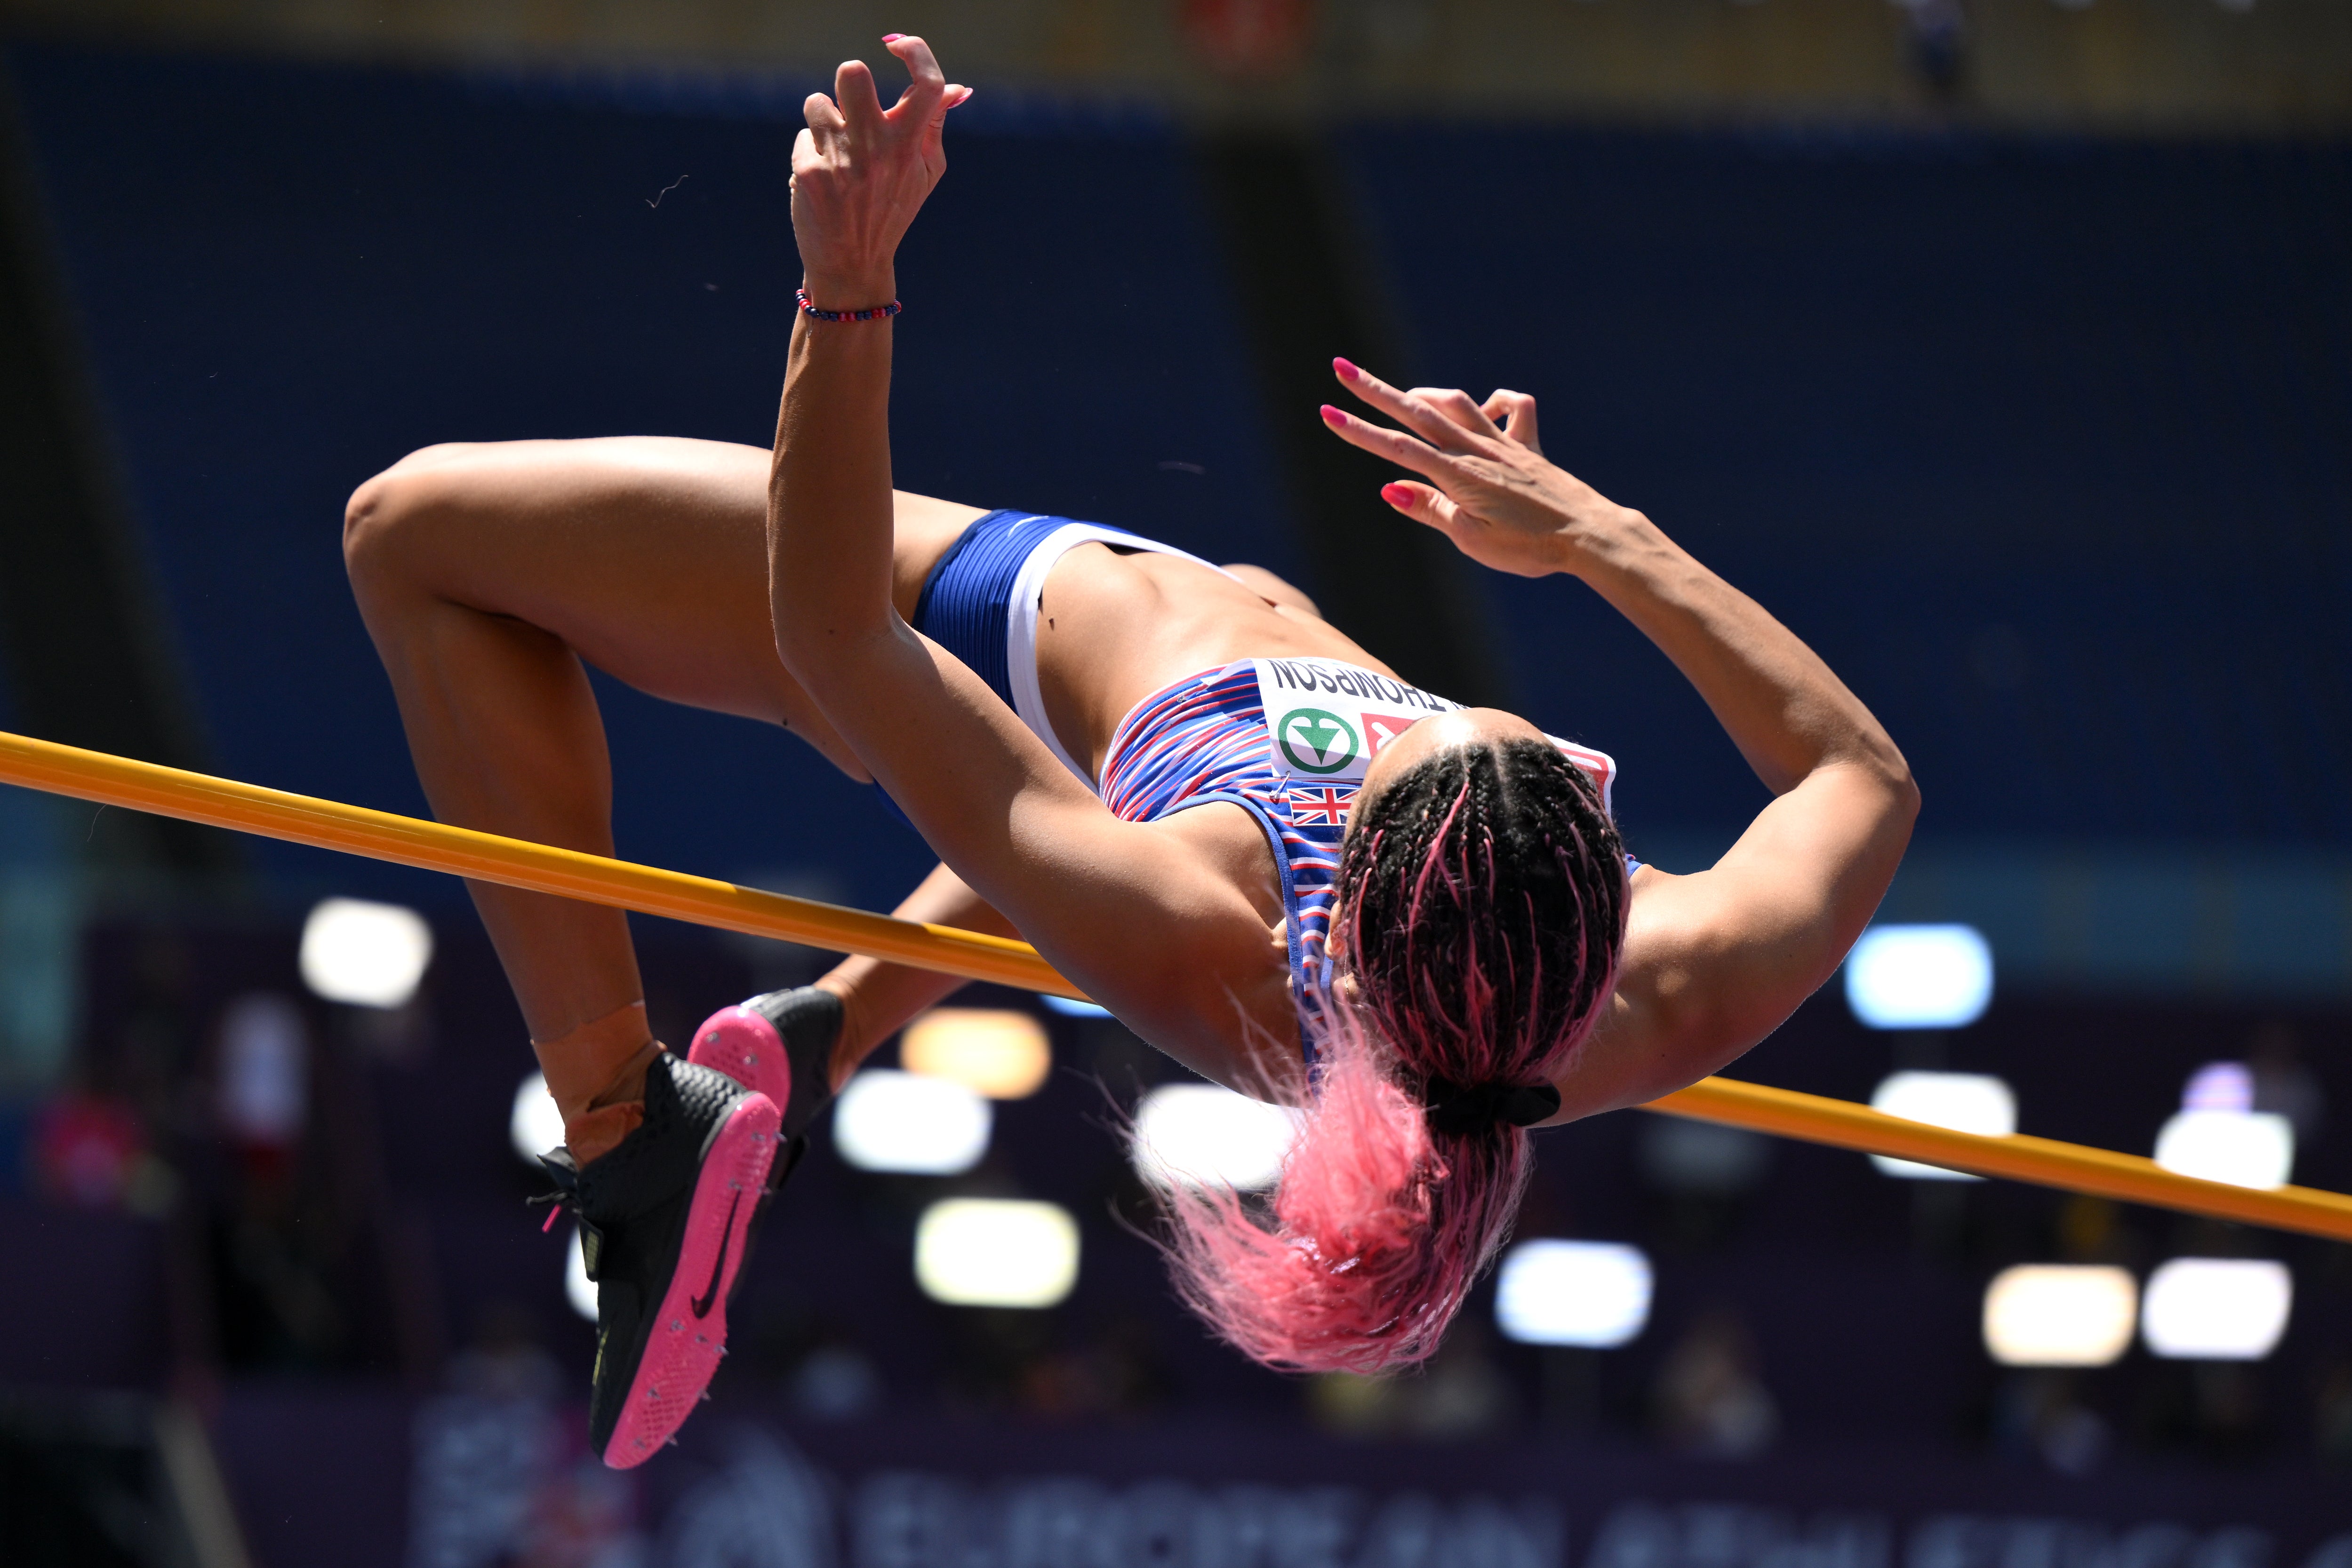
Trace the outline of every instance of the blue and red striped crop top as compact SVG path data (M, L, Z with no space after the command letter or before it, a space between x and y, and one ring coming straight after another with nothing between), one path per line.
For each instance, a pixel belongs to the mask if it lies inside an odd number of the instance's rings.
M1154 821L1196 806L1223 801L1247 810L1269 840L1281 882L1295 995L1304 1011L1315 1009L1328 977L1328 938L1341 841L1366 768L1385 744L1419 718L1462 706L1355 665L1319 657L1243 660L1171 685L1137 705L1118 725L1106 756L1097 792L1113 814L1129 821ZM1608 809L1617 766L1606 754L1551 737L1563 752L1592 778Z

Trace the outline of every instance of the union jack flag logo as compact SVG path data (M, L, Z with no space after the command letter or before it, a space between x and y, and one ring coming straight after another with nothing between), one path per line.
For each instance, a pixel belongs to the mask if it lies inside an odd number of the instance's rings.
M1337 827L1344 826L1345 816L1357 793L1356 789L1318 788L1293 789L1286 793L1291 819L1296 825L1318 824Z

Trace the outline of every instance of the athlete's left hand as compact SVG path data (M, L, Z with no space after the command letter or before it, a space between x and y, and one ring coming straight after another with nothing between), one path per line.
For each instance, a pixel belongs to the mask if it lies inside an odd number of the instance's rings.
M1343 359L1333 365L1341 384L1366 402L1395 418L1406 431L1379 426L1327 405L1321 412L1326 423L1342 440L1422 475L1429 483L1396 481L1383 487L1382 497L1404 515L1444 533L1466 555L1490 568L1532 578L1577 570L1596 535L1633 516L1544 457L1538 444L1535 399L1524 393L1497 390L1482 405L1459 390L1422 388L1401 392Z
M942 136L946 113L970 98L971 89L947 82L928 44L919 37L892 35L884 45L908 70L911 83L889 110L880 105L872 71L861 60L847 61L837 68L835 95L811 94L803 108L808 127L796 137L792 162L791 214L812 303L825 309L858 309L883 304L895 296L894 260L898 243L946 167Z

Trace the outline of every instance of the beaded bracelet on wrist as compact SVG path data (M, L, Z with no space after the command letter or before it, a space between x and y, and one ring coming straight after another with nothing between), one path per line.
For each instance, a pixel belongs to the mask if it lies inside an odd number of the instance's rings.
M894 317L902 311L902 304L897 300L875 308L846 311L833 311L820 308L812 304L805 288L795 290L799 308L813 319L832 322L873 320Z

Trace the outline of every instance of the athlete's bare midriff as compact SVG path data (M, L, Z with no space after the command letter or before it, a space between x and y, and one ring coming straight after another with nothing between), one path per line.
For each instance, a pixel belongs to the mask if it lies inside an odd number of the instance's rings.
M1340 659L1390 676L1396 674L1328 623L1301 609L1270 601L1234 577L1180 557L1087 543L1065 552L1046 576L1038 625L1037 667L1047 714L1062 744L1097 777L1119 721L1144 698L1191 675L1246 658L1296 655ZM985 513L979 508L900 492L897 495L895 602L901 616L912 622L923 586L962 532Z
M1116 728L1128 713L1150 695L1200 672L1252 657L1318 656L1344 660L1388 674L1392 673L1329 623L1290 605L1274 603L1233 577L1181 558L1088 543L1067 551L1046 578L1038 626L1038 671L1047 715L1065 745L1097 776Z

